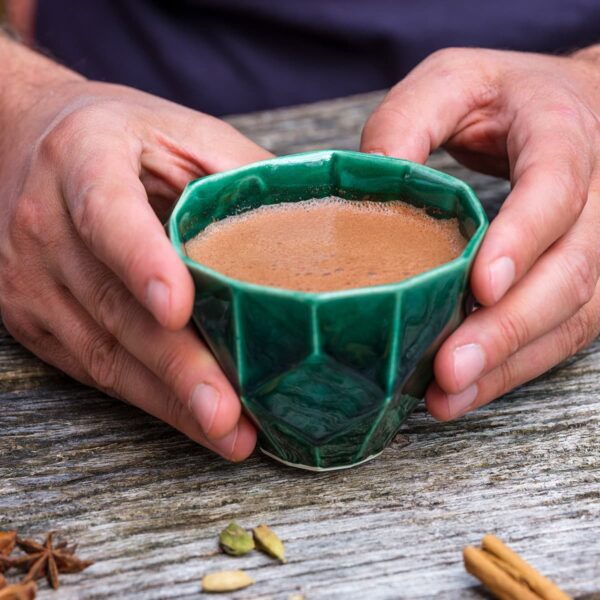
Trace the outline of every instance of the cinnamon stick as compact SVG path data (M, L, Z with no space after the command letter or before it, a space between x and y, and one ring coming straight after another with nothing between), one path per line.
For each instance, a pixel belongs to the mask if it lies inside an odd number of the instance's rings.
M493 535L489 534L482 539L482 548L500 560L507 566L506 570L510 569L518 572L520 580L526 583L528 587L544 600L571 600L569 596L550 580L542 575L516 553L506 546L500 539Z
M498 598L502 600L540 600L540 596L533 592L525 585L514 579L494 562L483 550L468 545L463 552L463 556L466 570L478 579Z

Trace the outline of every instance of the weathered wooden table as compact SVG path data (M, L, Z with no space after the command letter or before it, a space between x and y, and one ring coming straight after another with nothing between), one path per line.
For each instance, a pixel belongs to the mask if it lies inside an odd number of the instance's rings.
M455 423L437 423L421 408L412 416L393 445L376 460L354 470L317 474L288 469L257 454L242 465L227 464L148 415L69 380L28 354L0 330L0 529L16 528L32 536L53 528L78 541L81 555L97 560L95 565L81 575L66 575L59 593L48 591L44 582L39 598L200 598L199 579L209 570L244 567L258 582L234 597L284 599L297 592L309 599L449 598L472 599L488 597L462 567L461 549L492 530L577 598L594 598L600 587L600 346L598 342L556 370ZM233 118L232 122L254 139L278 153L330 147L356 148L362 123L381 95L374 94L299 108ZM248 527L266 521L286 540L289 562L281 567L258 552L238 560L214 553L217 533L233 518ZM433 165L468 179L492 212L506 192L506 183L466 171L442 154L432 157Z

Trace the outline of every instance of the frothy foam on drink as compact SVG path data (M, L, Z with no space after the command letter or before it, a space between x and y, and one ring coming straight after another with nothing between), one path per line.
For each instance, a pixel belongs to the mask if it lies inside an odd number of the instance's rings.
M457 219L435 219L423 210L402 202L349 201L334 197L297 202L269 205L213 223L186 244L187 255L197 262L233 278L269 286L313 292L338 290L397 282L457 258L467 243L459 230Z

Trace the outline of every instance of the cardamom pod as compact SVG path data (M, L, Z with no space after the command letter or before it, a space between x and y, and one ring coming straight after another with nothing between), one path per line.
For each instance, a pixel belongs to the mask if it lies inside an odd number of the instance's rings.
M204 576L202 580L202 592L231 592L245 588L255 583L255 582L248 574L241 570L231 570L211 573Z
M279 560L282 564L286 562L285 555L285 548L283 543L280 539L267 525L261 524L253 529L254 540L257 548L274 558Z
M221 533L219 537L219 544L221 549L226 553L235 556L241 556L246 554L255 548L255 544L252 535L247 531L236 523L233 520Z

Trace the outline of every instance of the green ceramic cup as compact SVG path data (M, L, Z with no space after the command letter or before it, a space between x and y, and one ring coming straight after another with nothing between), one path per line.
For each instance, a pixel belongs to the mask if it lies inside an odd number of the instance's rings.
M473 191L464 182L430 168L402 160L355 152L331 150L280 157L191 182L184 191L171 216L168 229L172 243L192 274L196 289L193 320L238 393L245 409L259 429L259 445L264 453L289 465L314 470L338 469L357 465L378 455L386 447L421 398L432 378L432 360L442 341L464 320L470 268L487 227L487 218ZM306 293L251 284L229 278L187 258L184 243L214 221L268 204L297 201L333 195L352 200L366 199L383 202L400 199L424 208L437 218L458 217L462 233L469 240L460 258L399 283L325 293Z

